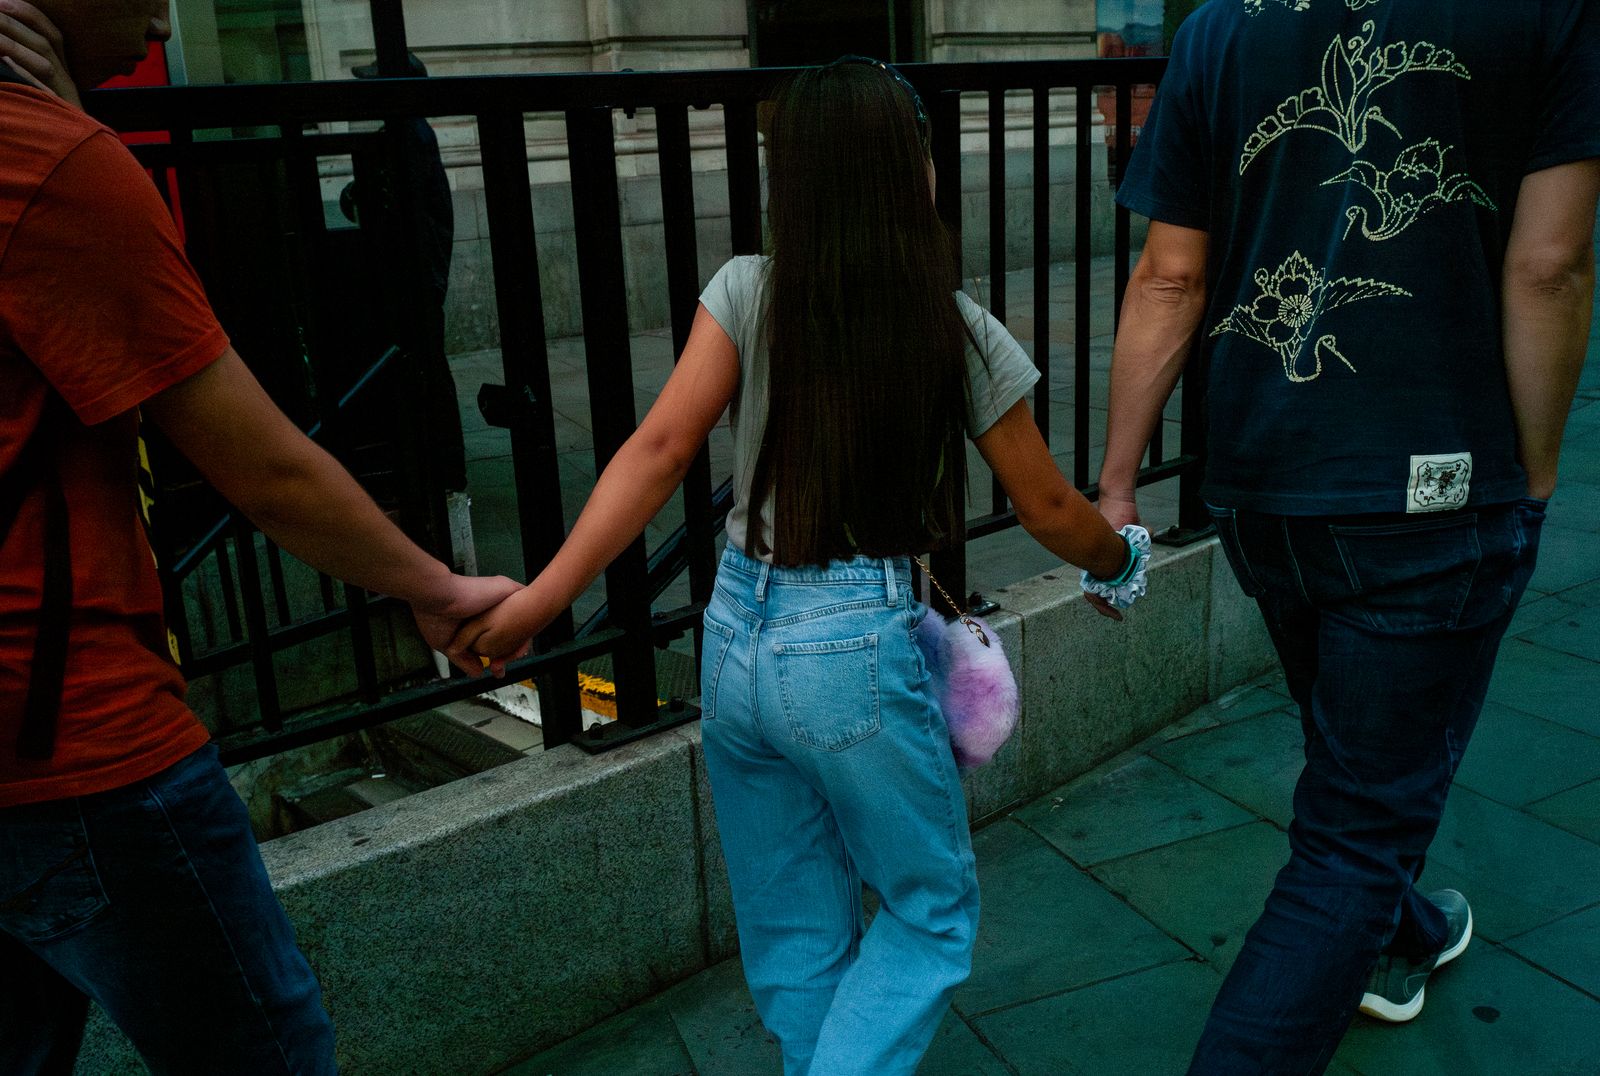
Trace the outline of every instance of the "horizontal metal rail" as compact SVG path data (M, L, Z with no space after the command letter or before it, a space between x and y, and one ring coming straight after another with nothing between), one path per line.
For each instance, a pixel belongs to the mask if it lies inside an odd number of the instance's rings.
M695 187L718 178L692 170L690 113L719 107L725 142L731 254L764 250L758 106L792 73L791 68L650 73L514 75L96 91L87 96L90 112L121 131L169 131L173 141L138 148L143 163L201 182L224 166L282 166L295 177L296 259L312 265L324 223L315 162L373 152L375 133L307 132L308 126L459 116L473 123L481 166L505 384L483 388L484 414L509 431L524 571L529 578L547 564L566 536L540 268L542 254L528 191L528 115L565 122L578 255L575 267L583 315L596 471L636 427L614 115L654 111L672 340L680 353L693 323L700 284ZM1000 321L1008 319L1008 139L1031 153L1031 281L1033 358L1042 375L1031 400L1040 429L1051 434L1053 377L1072 372L1070 414L1073 482L1090 497L1091 313L1096 302L1110 301L1115 319L1129 275L1131 233L1128 211L1116 208L1112 240L1114 295L1098 296L1092 286L1093 187L1122 172L1133 140L1132 88L1160 81L1165 59L1138 59L904 65L902 70L926 100L933 126L939 209L960 251L964 141L987 135L987 301ZM218 522L176 563L167 593L214 553L230 640L190 658L193 675L247 662L255 669L261 722L220 736L228 762L238 762L340 735L480 693L489 682L458 677L386 691L373 652L371 617L390 603L346 586L342 607L324 577L321 611L294 621L278 551L268 543L261 573L254 530L232 517ZM683 526L653 552L637 542L608 572L605 604L581 629L566 613L537 642L537 655L512 665L509 679L537 678L547 747L577 739L582 720L574 672L579 661L609 656L617 673L620 725L644 731L656 720L653 648L689 629L695 631L714 578L715 545L732 493L702 450L685 481ZM272 657L287 648L342 629L350 632L360 701L307 714L283 715ZM1184 392L1181 451L1167 458L1158 439L1139 483L1180 480L1180 524L1203 526L1196 490L1203 461L1201 385ZM1052 239L1072 228L1072 342L1052 344ZM968 522L972 540L1015 526L1016 514L995 482L986 514ZM684 608L655 614L651 604L686 570L692 602ZM1067 214L1054 211L1055 155L1068 160L1075 194ZM1114 161L1095 140L1097 101L1115 102ZM935 572L964 590L964 549L937 553ZM361 387L393 360L391 352L346 393L334 415L359 408ZM1076 127L1069 147L1052 146L1050 127L1064 116ZM212 140L197 131L275 128L278 133ZM333 423L330 448L340 452L343 420ZM391 236L384 257L407 249Z

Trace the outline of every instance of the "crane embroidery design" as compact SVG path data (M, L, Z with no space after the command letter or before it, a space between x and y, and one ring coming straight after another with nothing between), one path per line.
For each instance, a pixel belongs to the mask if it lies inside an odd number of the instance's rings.
M1354 373L1357 368L1339 351L1337 339L1332 333L1317 337L1311 349L1315 365L1310 373L1300 373L1301 360L1322 316L1344 305L1365 299L1387 296L1412 297L1410 292L1397 286L1372 279L1342 277L1331 280L1299 251L1295 251L1274 271L1258 268L1252 277L1260 292L1252 302L1238 305L1210 332L1213 337L1229 332L1236 332L1279 353L1286 378L1295 384L1313 381L1322 375L1325 357L1336 359Z
M1453 147L1444 147L1436 140L1431 138L1401 150L1392 169L1385 171L1366 161L1357 159L1348 170L1322 183L1327 186L1349 181L1359 184L1371 194L1377 205L1377 223L1374 227L1367 207L1358 205L1345 210L1349 224L1344 234L1345 239L1359 221L1363 237L1372 241L1383 241L1398 235L1428 210L1454 202L1468 200L1491 211L1498 209L1485 191L1464 172L1446 173L1446 157Z

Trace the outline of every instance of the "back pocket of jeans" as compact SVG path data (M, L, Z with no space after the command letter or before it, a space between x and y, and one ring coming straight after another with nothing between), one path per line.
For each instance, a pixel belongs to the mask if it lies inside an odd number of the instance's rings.
M701 720L714 720L716 711L716 699L723 666L734 639L734 631L708 617L703 620L705 631L702 648L701 675Z
M819 750L841 751L875 734L881 726L878 685L879 637L875 632L860 637L836 641L774 643L773 649L784 713L794 741Z
M85 828L74 800L12 808L0 813L0 928L27 943L47 942L82 926L109 904L95 869Z
M1483 556L1475 513L1442 519L1370 526L1330 525L1330 530L1354 595L1350 610L1378 630L1405 633L1456 628L1471 591Z

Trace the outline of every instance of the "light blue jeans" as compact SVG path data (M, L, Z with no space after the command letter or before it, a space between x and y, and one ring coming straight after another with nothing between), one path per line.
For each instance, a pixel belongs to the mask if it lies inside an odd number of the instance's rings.
M954 990L968 975L980 907L965 804L945 725L911 629L927 611L912 595L907 558L837 560L825 568L774 568L728 548L706 614L702 672L703 742L730 879L746 977L762 1019L782 1045L786 1076L912 1073L936 1031ZM881 896L881 910L864 930L862 881Z

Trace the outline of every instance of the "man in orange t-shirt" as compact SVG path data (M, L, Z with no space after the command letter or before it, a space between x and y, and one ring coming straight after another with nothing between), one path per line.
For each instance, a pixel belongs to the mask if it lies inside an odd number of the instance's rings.
M168 29L162 0L0 0L0 354L0 1072L69 1071L91 998L101 1005L158 1072L333 1072L333 1037L316 982L266 876L244 811L201 724L183 702L184 682L167 654L160 591L136 506L136 407L141 409L227 498L284 548L325 572L411 602L427 641L443 649L458 624L517 589L510 580L459 578L404 537L340 466L303 436L265 396L216 322L157 191L114 135L77 109L77 90L129 70Z

